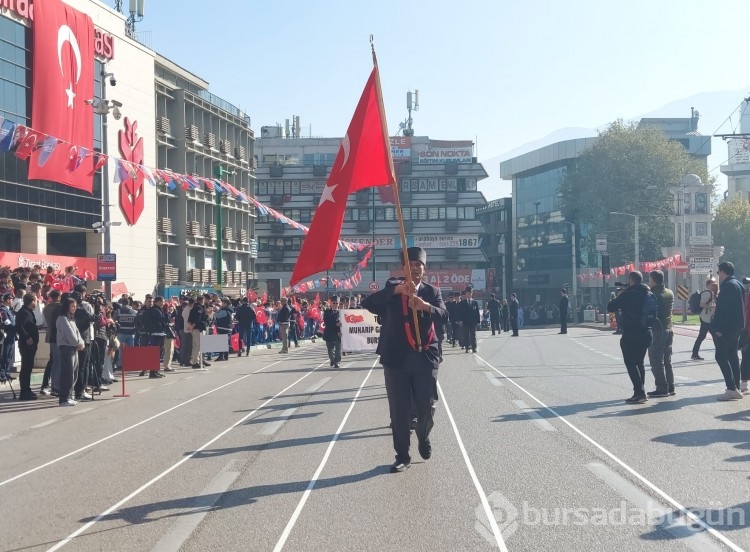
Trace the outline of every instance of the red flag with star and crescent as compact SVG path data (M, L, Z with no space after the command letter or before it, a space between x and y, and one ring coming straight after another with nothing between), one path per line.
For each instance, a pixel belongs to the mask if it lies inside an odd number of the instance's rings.
M294 286L301 280L317 273L329 270L333 265L348 196L361 189L377 186L395 185L395 177L380 87L378 68L374 67L365 87L345 136L340 147L307 235L304 241L289 284Z
M32 152L29 168L29 179L49 180L92 193L92 179L93 155L80 155L82 148L91 152L93 148L94 115L92 107L84 102L94 98L94 27L91 17L57 0L47 0L34 3L33 49L32 127L41 133L56 138L61 141L43 164L38 159L43 150L39 147ZM72 171L68 170L72 159L81 159L81 163Z

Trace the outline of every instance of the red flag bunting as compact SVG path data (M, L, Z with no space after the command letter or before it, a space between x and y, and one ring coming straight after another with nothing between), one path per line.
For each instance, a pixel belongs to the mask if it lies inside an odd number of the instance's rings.
M385 124L385 115L382 111L382 96L380 90L378 68L374 67L370 75L339 150L308 233L305 239L290 282L292 286L306 277L330 269L333 265L348 196L352 192L369 187L395 185L395 178L391 157L390 143Z

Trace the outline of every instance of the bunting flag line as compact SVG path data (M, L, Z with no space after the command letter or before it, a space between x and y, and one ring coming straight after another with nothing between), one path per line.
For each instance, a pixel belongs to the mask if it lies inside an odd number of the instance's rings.
M661 260L641 262L638 269L647 272L654 270L661 270L673 267L682 260L680 253ZM636 269L634 263L612 268L609 274L604 275L607 280L613 277L623 276ZM602 277L602 271L590 272L581 273L577 275L578 281L590 281L588 280L600 281Z
M166 169L150 168L144 165L84 148L61 139L15 123L0 116L0 152L11 152L20 157L33 159L35 152L39 151L36 163L42 168L61 145L67 146L70 151L70 156L67 160L66 170L71 173L88 169L86 176L91 177L111 159L116 164L112 180L116 183L129 178L135 178L139 172L144 175L144 179L153 186L162 185L170 192L174 192L178 186L184 190L197 190L213 193L225 194L236 201L252 205L261 216L270 216L282 223L289 225L306 235L310 232L309 228L289 218L228 183L217 179L175 173ZM337 250L351 252L363 250L368 245L338 239L335 243Z

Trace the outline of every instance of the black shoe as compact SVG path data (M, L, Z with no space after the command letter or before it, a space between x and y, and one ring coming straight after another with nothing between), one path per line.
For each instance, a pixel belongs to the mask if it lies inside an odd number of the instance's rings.
M705 359L697 354L695 354L691 356L691 360L698 360L702 361Z
M340 365L337 363L336 362L333 366L333 368L338 369L340 368Z
M334 362L332 361L330 361L330 366L332 367L334 366Z
M469 353L470 351L469 347L468 349L467 347L465 350L465 353Z
M219 358L217 359L215 360L217 361L228 361L228 358Z
M633 404L642 404L646 402L647 402L647 396L643 395L638 396L635 395L625 400L626 403Z
M163 373L162 375L160 372L152 372L149 374L149 378L152 379L156 379L165 377Z
M410 463L409 462L405 463L403 463L396 461L398 462L396 462L390 466L390 473L399 473L403 472L410 467Z
M477 349L475 348L471 350L473 351L471 352L476 353L477 351Z
M163 369L164 372L176 372L176 370L170 367L168 367Z
M22 391L19 393L18 400L25 401L36 400L37 396L34 392L29 389L29 390Z
M247 349L246 354L246 356L249 356L250 350L251 349Z
M419 443L418 448L419 453L421 457L425 460L431 459L431 451L432 453L431 444L427 439L424 443Z
M669 388L668 393L671 396L677 395L674 387L671 388Z
M655 390L647 393L648 398L661 398L668 397L669 395L668 391L665 391Z
M139 375L139 377L142 377L146 375L147 373L147 371L141 371Z
M202 366L198 363L194 364L193 364L190 366L194 369L200 369L201 367Z
M205 361L203 362L203 366L208 367L206 366L211 366L211 364L209 362Z
M238 351L237 356L239 359L242 355L242 351L240 351L242 350Z

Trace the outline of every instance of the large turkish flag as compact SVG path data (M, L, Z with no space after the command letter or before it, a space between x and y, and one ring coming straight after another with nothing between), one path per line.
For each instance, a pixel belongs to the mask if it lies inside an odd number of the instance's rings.
M35 148L31 156L29 168L29 179L49 180L80 189L92 192L92 178L89 174L93 165L93 108L84 102L94 98L94 29L92 20L89 16L57 0L34 2L33 52L32 127L37 131L55 138L60 141L51 153L41 148ZM40 165L40 156L43 152L50 156Z
M390 142L387 132L378 68L375 66L369 78L334 162L330 174L293 271L290 284L295 285L301 280L319 272L326 271L332 267L343 222L348 195L361 189L377 186L394 186L396 182L391 154Z

